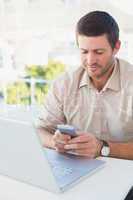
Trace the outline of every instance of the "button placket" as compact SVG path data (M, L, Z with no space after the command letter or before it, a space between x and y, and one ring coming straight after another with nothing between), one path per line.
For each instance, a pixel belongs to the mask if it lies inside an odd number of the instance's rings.
M95 110L97 114L97 120L98 118L97 125L97 129L95 130L97 135L100 137L101 137L102 127L102 117L101 119L102 115L102 109L103 111L101 99L103 99L101 97L103 96L102 93L96 92L96 105Z
M98 91L96 95L97 97L97 102L98 110L99 118L100 128L101 126L100 131L100 136L103 137L106 133L107 135L108 129L108 123L107 119L105 115L105 107L103 105L103 99L104 95L103 92L99 92L98 94Z

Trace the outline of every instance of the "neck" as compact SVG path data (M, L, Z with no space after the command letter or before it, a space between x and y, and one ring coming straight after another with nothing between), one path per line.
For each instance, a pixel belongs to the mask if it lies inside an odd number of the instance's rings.
M103 77L94 77L91 79L92 83L97 90L100 91L103 89L106 84L106 83L110 77L113 71L114 67L114 65L112 65L109 69L104 76L105 77L101 76Z

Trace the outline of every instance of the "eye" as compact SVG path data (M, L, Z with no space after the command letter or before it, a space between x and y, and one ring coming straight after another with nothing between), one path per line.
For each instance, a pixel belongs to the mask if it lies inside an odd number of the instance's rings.
M81 54L87 54L89 52L86 50L81 50Z
M104 51L102 50L98 50L97 49L96 54L100 55L104 53Z

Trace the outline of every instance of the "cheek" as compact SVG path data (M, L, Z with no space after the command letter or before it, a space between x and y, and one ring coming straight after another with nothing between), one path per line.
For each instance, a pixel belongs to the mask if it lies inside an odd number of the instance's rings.
M80 58L83 59L85 59L85 55L81 54L80 53Z
M105 65L111 64L113 62L114 58L112 55L108 55L110 56L106 57L105 61Z
M100 65L101 62L101 65L105 65L109 62L111 61L109 60L112 60L110 56L106 55L107 56L101 56L98 60Z
M80 55L80 59L82 63L84 63L86 59L87 58L83 55Z

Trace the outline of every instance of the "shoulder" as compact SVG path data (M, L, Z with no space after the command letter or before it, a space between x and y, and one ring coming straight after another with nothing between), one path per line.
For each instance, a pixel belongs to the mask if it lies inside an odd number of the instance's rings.
M76 70L72 71L67 71L61 74L57 79L53 81L53 86L58 86L60 88L65 87L69 88L70 87L76 87L78 86L82 76L84 72L84 69L82 67L78 67Z
M133 88L133 65L130 63L124 60L120 59L118 59L120 70L120 74L121 84L122 88L126 88L125 89L129 88Z
M122 59L118 59L119 65L120 67L120 71L127 73L125 74L133 73L133 64L132 64L127 61Z
M132 81L133 77L133 64L129 63L129 62L122 59L118 59L118 61L120 69L120 73L122 78L130 80L131 79Z

